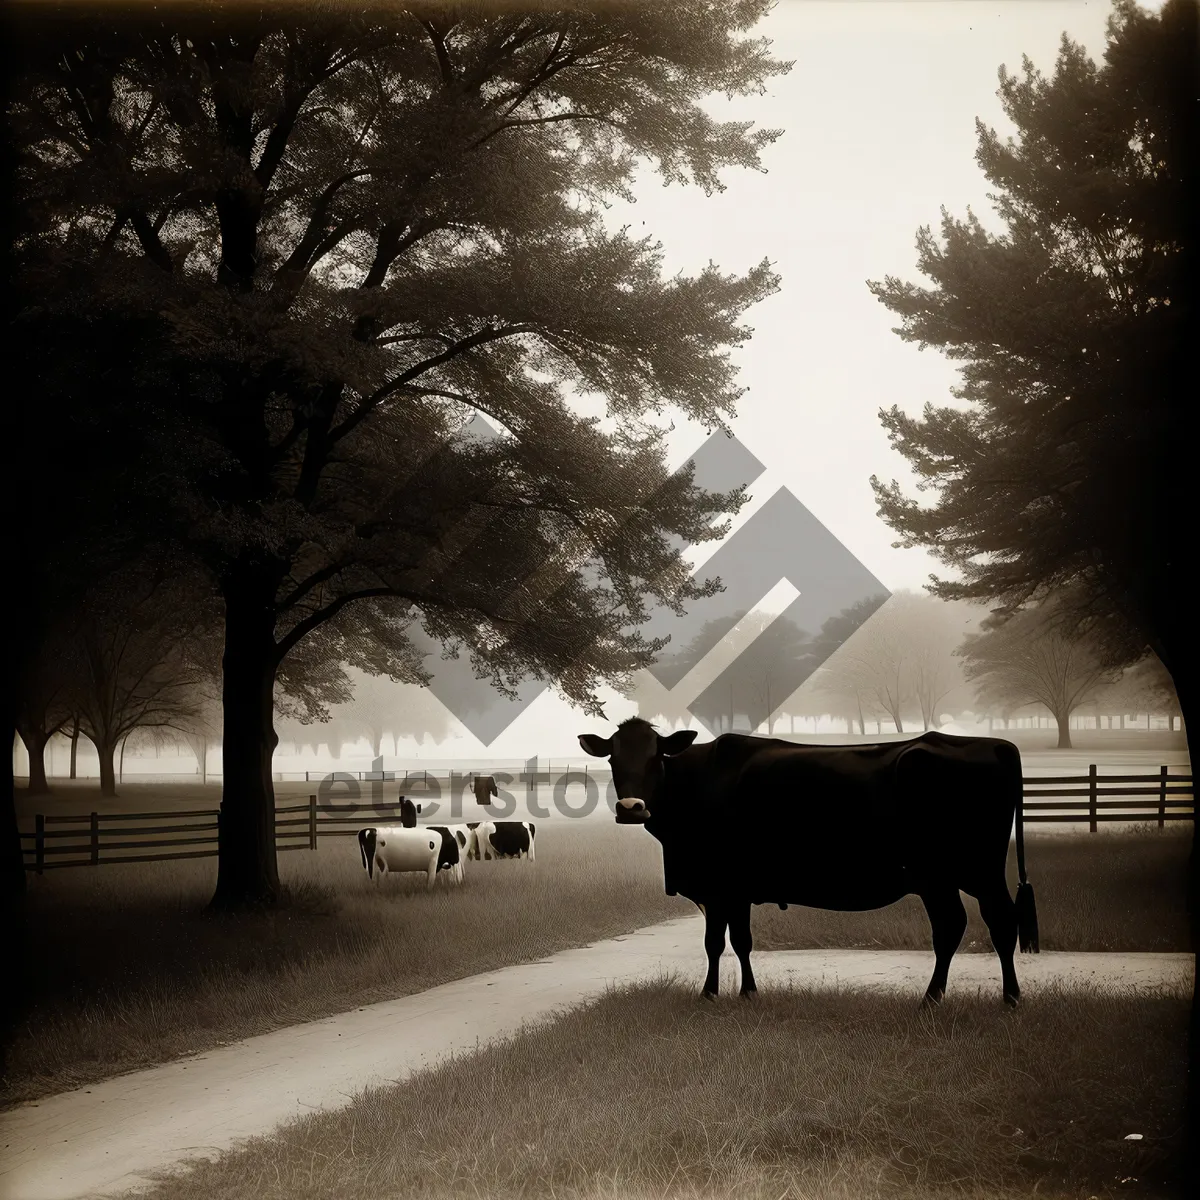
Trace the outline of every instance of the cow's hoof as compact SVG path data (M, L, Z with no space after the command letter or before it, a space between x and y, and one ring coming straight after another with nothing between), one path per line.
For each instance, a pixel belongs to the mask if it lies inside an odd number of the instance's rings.
M921 1004L923 1008L935 1008L940 1006L944 999L944 990L939 989L926 991Z
M742 989L740 995L741 999L746 1000L756 1000L758 995L756 988Z
M1003 998L1006 1006L1014 1009L1019 1007L1019 994L1006 993Z
M717 992L704 989L700 994L700 999L707 1001L715 1001L717 998Z

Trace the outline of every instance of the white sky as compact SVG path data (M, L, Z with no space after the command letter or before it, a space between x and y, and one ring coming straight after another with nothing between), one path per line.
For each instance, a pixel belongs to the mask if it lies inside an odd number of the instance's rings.
M939 0L782 0L760 28L778 58L795 62L790 73L773 81L767 95L711 105L712 111L786 131L763 155L769 173L726 172L727 191L707 198L697 188L666 187L648 172L636 203L613 209L613 221L656 236L663 244L668 271L698 272L711 258L722 270L743 272L767 256L782 279L781 290L747 314L755 336L737 355L745 394L732 430L770 470L751 491L760 504L784 484L890 589L922 586L938 565L924 551L892 549L894 534L877 516L869 476L911 481L906 461L891 448L876 413L893 404L915 414L928 402L948 402L957 371L933 349L923 352L889 332L899 321L870 294L865 281L891 274L916 280L914 241L919 225L938 225L941 205L960 218L970 205L986 224L995 224L986 181L975 162L975 117L1006 134L1010 129L996 96L998 66L1019 72L1023 52L1049 75L1064 29L1099 59L1110 5L1092 0ZM682 462L704 435L694 427L676 434L673 443Z

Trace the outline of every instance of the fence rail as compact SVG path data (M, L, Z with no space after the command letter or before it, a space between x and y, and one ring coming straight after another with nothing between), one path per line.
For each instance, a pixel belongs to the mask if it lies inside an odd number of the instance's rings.
M173 860L216 856L220 821L219 809L190 809L186 810L75 815L35 814L33 830L20 832L26 869L39 874L54 868ZM1094 834L1102 822L1156 822L1160 829L1169 821L1194 820L1193 775L1171 773L1166 765L1153 775L1099 775L1094 764L1086 775L1028 777L1023 780L1023 810L1026 823L1087 823ZM373 817L361 811L340 812L323 807L314 793L305 803L277 806L274 818L277 850L316 850L321 837L352 836ZM371 802L370 811L377 818L399 813L399 803ZM153 854L110 854L114 851L149 850L171 851ZM166 822L135 825L126 822Z

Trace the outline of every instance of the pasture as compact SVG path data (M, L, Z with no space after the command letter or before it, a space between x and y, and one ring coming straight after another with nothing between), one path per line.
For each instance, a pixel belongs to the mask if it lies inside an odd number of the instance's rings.
M816 1200L1004 1200L1008 1199L1172 1195L1181 1147L1187 1001L1183 996L1140 997L1048 992L1016 1013L1004 1012L991 999L955 998L935 1012L917 1010L909 998L849 991L764 994L757 1002L699 1003L692 989L665 982L627 990L393 1086L365 1091L339 1112L314 1114L156 1186L147 1200L321 1200L334 1195L640 1200L651 1197Z
M204 913L214 880L214 860L63 870L32 879L24 935L24 1017L11 1033L1 1100L6 1103L51 1093L298 1022L314 1019L694 912L689 901L663 894L660 847L640 829L601 822L561 820L538 826L538 860L468 863L462 887L440 882L427 893L423 875L368 881L353 838L331 839L315 851L280 856L287 902L278 912L237 917ZM1189 947L1182 888L1190 839L1177 830L1064 837L1031 835L1026 844L1037 891L1044 949L1186 951ZM920 901L910 898L886 909L862 914L761 906L752 910L755 941L759 949L846 947L929 950L929 925ZM992 952L973 900L966 899L970 922L962 951ZM703 968L702 946L696 945L697 972Z
M367 880L354 837L321 838L320 848L279 855L285 902L275 913L220 917L204 911L215 881L215 859L82 867L31 875L20 945L19 1019L9 1034L0 1104L37 1097L299 1022L315 1019L691 913L689 901L664 895L660 846L639 828L615 826L603 803L588 819L538 818L537 862L468 863L465 884L453 889L444 879L428 894L420 877ZM1161 832L1149 825L1088 835L1077 827L1027 828L1028 869L1037 893L1042 947L1047 950L1188 951L1184 882L1192 825L1182 822ZM911 897L886 909L861 914L760 906L752 911L757 949L930 949L928 920L919 901ZM220 785L127 783L114 801L100 802L93 783L56 784L53 796L19 798L23 826L33 812L144 811L217 806ZM1157 748L1120 751L1101 763L1110 772L1173 760ZM992 952L975 904L966 899L969 921L961 952ZM1073 770L1076 764L1026 751L1028 773ZM292 804L313 789L300 783L276 785L280 805ZM702 972L703 952L696 945L697 972Z
M215 859L64 870L31 879L22 942L23 1017L11 1032L0 1101L11 1102L60 1091L174 1057L583 944L690 911L690 906L663 894L657 844L608 823L559 821L537 829L537 861L469 862L460 888L442 878L430 892L419 875L367 880L355 838L329 839L319 850L279 856L287 900L278 912L250 915L215 915L203 911L215 881Z

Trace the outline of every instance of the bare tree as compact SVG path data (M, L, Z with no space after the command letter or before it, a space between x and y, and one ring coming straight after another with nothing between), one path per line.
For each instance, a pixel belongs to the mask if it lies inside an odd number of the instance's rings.
M936 726L945 701L965 688L962 660L954 653L965 636L976 628L987 612L978 606L960 602L947 602L922 593L900 592L893 597L894 619L902 631L904 644L908 654L912 694L918 705L925 731Z
M60 640L51 638L28 673L16 712L16 729L27 752L29 763L28 795L44 795L50 791L45 768L45 750L51 739L65 728L72 718L69 700L69 679ZM72 753L72 769L74 765L74 747Z
M976 683L980 699L1016 707L1037 703L1047 708L1058 726L1058 748L1071 748L1070 714L1095 694L1112 677L1096 645L1061 618L1062 611L1054 601L1047 601L966 638L959 652L965 663L967 678Z
M75 667L72 698L80 720L80 730L95 744L99 759L101 791L104 796L116 795L114 754L134 729L181 729L182 725L195 720L199 709L198 691L210 678L211 653L197 652L204 630L216 628L198 597L204 594L176 579L127 573L120 580L90 596L72 632Z
M877 610L825 663L819 686L826 694L852 701L863 730L868 712L888 715L898 732L903 732L903 708L912 697L911 665L894 595Z

